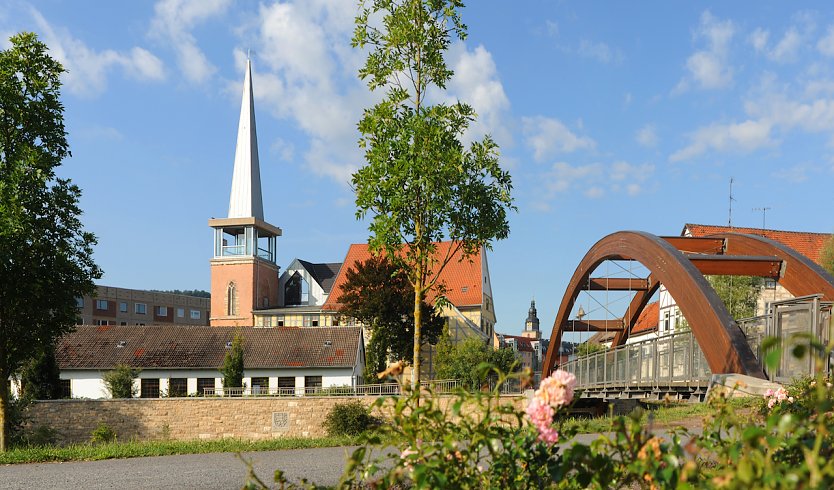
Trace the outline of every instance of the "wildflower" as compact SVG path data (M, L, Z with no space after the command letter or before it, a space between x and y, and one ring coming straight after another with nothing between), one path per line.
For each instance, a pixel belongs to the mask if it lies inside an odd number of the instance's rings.
M575 376L571 373L562 370L558 370L550 376L541 381L540 388L536 391L534 396L541 399L548 404L555 408L569 404L573 399L576 380Z

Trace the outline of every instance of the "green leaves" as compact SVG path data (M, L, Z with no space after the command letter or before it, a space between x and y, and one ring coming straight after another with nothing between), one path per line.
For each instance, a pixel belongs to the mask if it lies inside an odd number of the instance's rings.
M74 326L77 314L76 299L94 291L93 281L102 274L91 258L95 237L84 230L79 218L81 212L78 204L80 189L68 180L55 178L55 170L69 153L60 94L62 66L48 54L46 46L32 33L22 33L11 37L11 47L0 52L0 258L0 355L0 379L8 379L28 360ZM0 388L0 428L6 427L5 414L8 398L8 390ZM0 430L0 451L5 448L4 430Z

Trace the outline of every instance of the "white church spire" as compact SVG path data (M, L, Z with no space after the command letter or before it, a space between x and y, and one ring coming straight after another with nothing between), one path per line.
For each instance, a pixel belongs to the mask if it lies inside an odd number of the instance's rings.
M253 217L264 221L259 165L258 150L251 75L251 61L247 59L236 149L228 218L236 218Z

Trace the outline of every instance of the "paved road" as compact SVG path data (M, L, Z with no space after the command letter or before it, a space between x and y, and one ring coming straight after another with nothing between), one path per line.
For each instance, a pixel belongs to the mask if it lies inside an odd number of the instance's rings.
M121 490L182 488L187 489L240 489L246 480L247 470L245 464L232 453L216 453L214 454L185 455L84 462L29 464L0 466L0 489L103 489L117 488ZM343 472L347 455L356 448L350 447L308 449L257 452L244 454L245 458L252 461L256 474L266 483L270 485L275 469L282 469L289 480L296 482L305 477L318 485L334 486ZM573 440L586 444L598 438L599 434L582 434Z
M245 464L232 453L218 453L214 454L184 455L84 462L30 464L0 466L0 489L113 489L167 489L171 488L200 489L240 489L245 482L247 471ZM353 448L338 447L311 449L256 452L243 455L252 462L256 473L267 485L271 482L275 469L281 468L292 482L305 477L321 485L335 485L343 472L346 456Z

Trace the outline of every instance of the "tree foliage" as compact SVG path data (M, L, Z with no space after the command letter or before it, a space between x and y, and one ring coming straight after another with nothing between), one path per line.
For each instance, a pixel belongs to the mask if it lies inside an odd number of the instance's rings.
M761 277L745 276L707 276L708 280L726 307L731 316L736 319L748 318L755 315L757 300L759 296L763 282Z
M414 350L414 337L413 333L414 319L414 289L404 272L383 256L375 256L363 262L357 261L346 273L346 282L341 286L342 294L339 301L342 305L341 313L362 322L371 333L366 355L368 379L376 378L376 373L385 370L387 359L409 361ZM436 344L446 320L424 301L421 314L424 321L422 336L423 343Z
M66 179L57 178L55 170L69 154L60 93L62 65L48 55L46 46L31 32L11 36L9 48L0 52L0 380L8 379L45 346L73 328L77 314L76 299L94 291L93 280L101 276L92 258L93 235L84 231L79 218L81 211L78 205L80 189ZM9 398L7 383L0 383L0 450L5 450L7 429L6 417Z
M596 342L592 342L588 341L579 344L576 348L575 352L577 356L581 357L605 350L606 348L603 344Z
M412 388L418 385L422 327L421 306L427 292L433 289L444 266L455 257L464 259L489 246L492 240L506 238L510 232L506 213L512 208L511 177L499 166L497 145L489 135L466 146L460 141L476 115L471 106L461 102L429 105L426 97L431 90L443 89L453 74L443 59L453 37L463 40L467 32L458 11L463 6L459 0L377 0L372 2L361 2L354 33L353 46L370 51L358 74L372 90L384 90L385 98L373 107L366 109L358 125L361 134L360 147L365 150L366 165L353 174L352 183L356 193L357 219L371 214L369 243L373 251L382 251L406 271L414 290L414 340ZM436 241L453 241L445 256L436 256Z
M494 349L483 340L475 337L470 337L459 343L452 343L448 335L444 334L437 346L437 354L435 358L435 374L438 379L456 379L462 382L464 386L470 389L479 389L487 380L488 371L477 368L484 363L490 364L502 372L507 373L519 370L520 365L512 348Z
M243 386L244 364L244 353L243 338L240 333L236 333L230 347L225 356L223 364L219 369L223 377L223 388L237 388Z
M124 364L119 364L111 371L106 372L103 377L105 387L110 394L112 398L133 398L139 393L134 383L135 379L139 376L140 370L136 369Z
M22 390L22 396L32 400L40 400L59 399L62 395L60 380L60 371L55 354L55 346L52 342L43 346L39 353L25 362L20 372L20 378Z
M823 268L827 271L834 277L834 235L831 235L824 243L821 253L821 263Z

